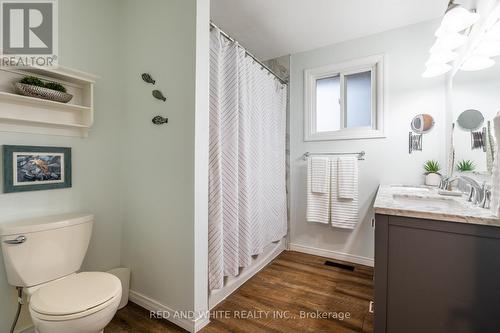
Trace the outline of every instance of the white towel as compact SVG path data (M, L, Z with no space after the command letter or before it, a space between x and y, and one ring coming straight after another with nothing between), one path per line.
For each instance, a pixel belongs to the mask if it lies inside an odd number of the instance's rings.
M453 175L455 160L454 138L454 135L455 123L452 123L451 131L450 136L450 148L448 152L448 159L447 164L448 168L447 171L447 175L449 176Z
M493 125L493 130L495 138L496 146L492 174L492 186L491 205L490 205L492 213L497 216L500 216L500 158L499 154L500 148L500 111L492 121Z
M326 190L324 193L318 192L313 192L313 161L317 158L308 158L307 179L307 207L306 220L309 222L328 224L330 221L330 181L331 177L330 166L331 165L330 160L325 158L326 164L326 171L324 174L326 186Z
M338 191L339 186L338 167L339 163L331 162L332 169L331 173L338 176L331 177L331 188L335 190L331 190L331 223L333 227L348 229L354 229L359 221L358 194L358 185L357 166L356 169L356 175L352 178L354 191L353 194L352 199L348 199L340 198Z
M358 179L357 181L358 173L357 158L353 157L342 157L338 159L338 171L337 175L338 179L338 197L344 199L354 199L355 193L357 190Z
M328 193L330 184L329 183L329 177L328 177L330 170L330 162L328 158L318 157L314 157L309 159L311 166L310 165L311 170L311 174L310 178L311 184L311 191L315 193Z
M491 127L491 121L487 122L486 143L486 158L487 172L492 173L494 158L495 160L495 141L494 141L492 132Z

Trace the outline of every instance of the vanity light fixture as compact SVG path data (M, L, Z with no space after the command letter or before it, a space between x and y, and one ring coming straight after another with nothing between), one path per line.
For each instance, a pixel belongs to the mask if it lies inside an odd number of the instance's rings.
M480 55L473 55L469 57L468 57L461 66L460 69L464 71L476 71L486 69L495 65L495 61L489 57L488 56Z
M450 32L438 38L435 43L432 47L430 52L433 53L447 51L451 51L456 49L462 46L468 41L466 36L456 32Z
M441 37L446 35L450 33L458 33L467 29L477 22L481 16L478 14L470 11L457 4L455 4L453 0L449 2L448 8L443 19L441 24L439 28L436 32L436 37Z
M484 56L495 57L500 55L500 41L496 43L483 41L478 47L474 50L473 55L478 56Z
M430 57L426 64L426 71L421 75L426 78L435 77L445 74L454 68L449 64L458 59L458 53L453 51L465 45L468 39L466 35L461 32L469 28L479 20L480 15L466 9L450 0L449 4L440 26L434 35L438 38L430 50Z
M472 56L480 56L492 58L500 55L500 21L498 21L489 29L487 29L477 46L472 52Z
M458 58L458 53L450 51L442 51L444 52L440 52L432 53L427 63L426 62L426 66L431 66L434 64L445 64L455 60Z
M496 42L500 41L500 21L497 20L495 24L489 29L488 29L485 39L491 41L496 41Z
M451 70L452 66L448 64L444 63L438 64L440 63L435 63L437 64L431 64L427 65L426 70L422 75L425 78L430 78L439 76L445 74Z

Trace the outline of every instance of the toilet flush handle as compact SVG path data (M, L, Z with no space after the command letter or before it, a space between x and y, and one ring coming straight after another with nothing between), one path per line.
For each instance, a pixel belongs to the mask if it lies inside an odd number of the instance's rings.
M19 235L16 239L10 240L5 240L4 243L13 245L20 244L24 243L27 239L27 237L22 235L20 237Z

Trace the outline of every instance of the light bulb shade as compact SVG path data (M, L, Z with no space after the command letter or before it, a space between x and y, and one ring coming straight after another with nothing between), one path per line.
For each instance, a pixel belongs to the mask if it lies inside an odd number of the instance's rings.
M464 45L467 41L467 37L461 34L457 33L449 33L442 36L437 39L435 43L432 47L430 51L432 53L440 53L446 51L446 50L451 51L456 49Z
M492 28L487 31L484 37L484 40L487 40L493 42L498 41L496 42L500 43L500 21L498 21Z
M428 61L427 60L426 66L430 66L433 64L445 64L455 60L458 58L458 53L450 51L444 51L442 52L438 52L432 53Z
M440 28L436 32L436 36L440 37L449 33L457 33L466 29L470 27L478 21L481 15L472 12L460 6L456 6L447 12L443 18Z
M486 56L472 55L472 56L465 60L461 67L461 70L466 71L476 71L485 69L491 67L495 65L495 61L492 59Z
M430 78L439 76L445 74L451 70L452 68L453 67L447 64L432 64L427 66L426 70L422 75L422 77L426 78Z
M483 40L478 47L474 50L473 54L474 56L478 56L495 57L500 55L500 41Z

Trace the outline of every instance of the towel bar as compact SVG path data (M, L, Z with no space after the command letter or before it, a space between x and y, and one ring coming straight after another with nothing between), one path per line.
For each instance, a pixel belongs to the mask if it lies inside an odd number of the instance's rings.
M365 160L366 152L364 151L360 151L362 152L332 152L326 153L308 152L304 153L302 157L303 160L307 160L307 158L313 155L358 155L358 160Z

